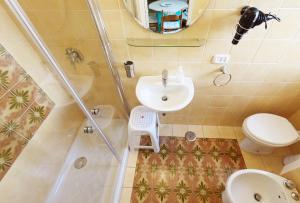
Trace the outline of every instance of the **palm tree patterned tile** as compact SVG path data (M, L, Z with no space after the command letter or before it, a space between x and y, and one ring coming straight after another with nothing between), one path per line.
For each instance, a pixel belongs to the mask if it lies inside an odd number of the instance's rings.
M198 139L194 142L187 142L185 138L175 137L160 137L160 153L155 153L150 150L140 150L138 156L137 165L135 173L133 189L130 202L134 203L145 202L158 203L162 202L167 203L221 203L221 194L224 189L227 178L235 171L241 169L246 168L237 140L231 139ZM151 139L143 137L140 144L149 144Z
M10 167L39 127L46 118L54 106L54 104L48 96L39 87L28 74L24 71L10 54L0 45L0 121L0 180L1 180Z
M23 69L20 67L9 53L5 52L5 54L1 55L0 58L0 97L1 97L18 82L19 82L24 79L24 76L22 75Z
M18 136L14 137L0 140L0 180L1 180L10 167L17 158L19 154L20 154L24 147L24 141L25 141L22 137Z
M19 124L20 126L17 131L28 139L31 139L36 130L38 129L46 117L47 117L54 105L54 103L53 102L46 99L41 103L40 101L40 103L34 102L34 103L26 112L21 118Z
M0 56L1 56L6 53L6 51L4 47L0 44Z
M0 122L4 122L8 120L12 120L17 118L20 117L35 100L38 94L38 88L34 81L31 79L25 79L17 84L12 90L3 97L0 100L0 114L5 116L0 117Z

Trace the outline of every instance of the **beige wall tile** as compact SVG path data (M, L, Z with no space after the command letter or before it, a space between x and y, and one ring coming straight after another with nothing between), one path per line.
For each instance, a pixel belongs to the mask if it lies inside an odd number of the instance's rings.
M212 84L212 79L218 72L219 74L219 67L218 65L203 63L191 63L187 62L183 63L181 61L178 65L182 67L185 75L192 78L195 86L198 87L200 83ZM201 94L204 96L206 96L202 94L204 93Z
M266 156L261 156L263 162L265 166L267 171L277 174L281 174L280 173L283 167L283 161L282 157L278 156L270 155L264 155Z
M138 155L138 150L133 150L129 152L128 160L127 163L127 167L130 167L135 168L136 166L137 159Z
M172 136L173 134L173 126L169 124L161 124L159 127L159 132L160 136Z
M178 59L179 61L188 62L186 61L200 62L203 57L204 46L200 47L183 47L179 49L178 50Z
M117 9L121 8L119 6L119 1L117 0L98 0L98 2L100 6L101 9L104 10L108 10Z
M218 129L218 126L214 126L204 125L203 128L204 138L220 138L220 133Z
M300 28L299 21L299 9L282 9L276 13L279 13L277 14L281 19L280 23L274 22L270 28L266 37L269 39L290 39L294 37L296 35Z
M286 51L283 55L283 56L280 60L281 63L286 64L291 64L300 66L299 65L300 61L299 57L300 47L300 38L295 40L290 40L288 43L288 51Z
M137 77L144 75L160 75L163 69L168 69L170 74L174 74L178 66L182 66L186 75L192 77L195 85L195 96L191 104L187 108L190 116L180 113L168 115L162 119L168 123L175 122L181 123L189 121L194 124L215 124L238 125L244 119L245 115L259 111L276 112L282 115L290 115L294 108L298 108L297 101L288 103L294 107L285 107L288 99L292 99L298 86L296 83L300 82L300 66L299 48L300 30L298 20L300 16L298 11L299 5L298 1L292 0L268 0L264 1L252 0L237 1L211 0L208 10L188 29L176 34L168 35L155 34L144 29L134 21L129 13L124 7L122 0L98 0L102 10L108 33L116 60L120 64L127 60L134 60L136 69ZM30 10L32 18L40 28L41 33L47 37L51 43L57 43L64 46L80 46L89 60L97 60L97 51L87 51L92 49L94 41L90 40L89 45L82 46L81 38L95 38L93 24L83 25L79 30L78 25L91 21L88 15L86 4L83 12L83 5L66 1L66 6L70 11L66 12L72 20L63 27L66 17L62 10L63 4L57 0L50 3L48 13L40 14L37 9L45 6L37 2L32 7L29 0L24 1L25 7ZM265 30L263 25L256 27L248 32L237 46L232 47L231 41L235 33L236 25L240 17L239 13L242 6L249 4L260 8L266 12L271 11L283 19L280 23L273 21L268 23L268 30ZM206 40L205 46L197 48L145 48L129 47L126 43L126 39L131 37L148 39L153 38L163 39L174 38L178 39L187 38L200 38ZM214 54L231 53L229 68L233 77L232 82L227 86L218 88L214 87L212 81L218 73L219 65L211 65L211 59ZM131 107L138 105L134 90L136 79L131 80L124 77L124 70L120 69L127 97ZM242 105L242 108L237 108L238 103L230 104L231 101L249 102L249 98L254 96L261 100L254 100L251 105ZM71 35L75 43L67 43L66 38ZM215 112L222 113L221 117L217 116ZM41 16L46 19L41 23ZM65 57L61 51L60 58ZM82 30L92 30L86 33ZM56 50L63 50L61 46ZM263 105L262 98L266 100ZM60 31L60 35L54 34ZM60 19L58 24L56 19Z
M124 9L122 9L121 12L120 20L123 19L126 37L131 38L146 38L146 39L150 38L151 34L151 32L141 27L136 21L132 19L132 17L128 11Z
M290 146L290 149L293 154L299 154L300 152L300 142L298 142ZM298 130L300 129L298 128L297 128Z
M300 96L299 93L300 95L300 83L285 83L283 87L280 90L278 94L285 97L293 96L297 97L295 96Z
M233 127L234 129L235 135L237 140L238 139L240 141L246 136L244 135L242 127Z
M125 61L129 58L129 54L127 49L127 45L125 40L111 40L112 47L112 51L113 50L116 61L119 62L123 63Z
M154 49L151 47L134 47L130 46L128 47L129 51L129 55L131 60L138 61L150 61L154 59Z
M246 5L248 4L249 0L216 0L215 3L215 7L213 8L218 9L232 9L241 8Z
M270 72L272 65L268 64L248 64L241 63L237 64L231 64L229 67L233 77L232 78L233 81L237 81L242 82L242 81L249 82L259 82L266 81L266 79L270 78Z
M172 129L173 133L173 136L178 137L184 137L186 132L188 131L188 125L173 124L175 125L171 125L173 126L173 131Z
M207 62L211 62L212 58L215 54L218 54L229 53L229 52L231 45L230 41L228 40L207 40L206 44L205 45L205 50L203 56L203 61Z
M295 102L290 102L295 93L291 93L297 86L300 76L299 46L297 44L297 37L300 33L297 22L298 16L297 8L298 3L292 0L260 1L253 0L249 3L262 9L266 12L271 11L283 19L281 23L269 22L267 31L262 25L248 32L237 46L232 46L231 42L240 16L239 12L242 6L246 5L248 1L235 1L211 0L209 8L200 19L189 28L177 34L163 35L152 33L142 28L136 23L125 9L120 9L121 13L119 20L123 25L125 37L169 39L167 38L202 38L207 40L204 46L199 48L144 48L117 46L116 55L120 63L127 57L135 61L137 75L160 75L164 68L168 69L170 74L174 74L178 66L182 66L186 76L192 77L195 85L195 96L192 102L187 108L189 112L188 116L182 112L167 115L161 120L168 123L180 123L207 124L240 125L244 118L252 113L262 112L270 112L282 115L290 115L292 110L299 107ZM229 68L233 77L232 82L227 86L217 88L213 86L213 80L218 73L220 66L211 64L211 59L214 54L231 53ZM128 96L130 101L130 107L138 104L133 90L129 90ZM131 85L126 85L130 80L124 78L125 87L133 89L136 82ZM295 24L288 34L287 27ZM286 107L289 102L293 107ZM283 9L278 10L282 4ZM103 9L108 11L112 9Z
M233 63L247 63L252 62L253 59L261 43L261 40L248 40L244 39L239 42L238 46L233 46L233 47L230 53L231 57L230 61Z
M229 96L208 96L207 102L207 106L214 107L226 107L230 105L233 101L233 97Z
M282 6L284 8L300 8L300 2L297 0L284 0Z
M131 188L122 188L121 198L120 199L120 203L130 203L131 199L132 190L134 189Z
M212 22L208 37L211 39L227 39L232 39L235 33L235 24L238 22L239 18L239 11L231 10L214 10L212 14ZM229 43L231 42L228 40L228 44Z
M169 47L171 48L163 47L154 47L153 50L154 50L153 54L154 52L153 60L156 61L168 61L166 62L173 61L178 61L178 55L179 49L176 47Z
M203 126L199 125L188 125L188 130L191 131L192 131L196 134L197 138L203 138L204 136L203 130Z
M300 110L298 110L298 111L294 113L294 114L289 117L289 119L298 130L300 130ZM300 149L300 145L299 144L299 149ZM300 150L299 151L300 154Z
M282 163L283 158L288 155L292 154L291 146L286 146L288 147L283 147L277 148L274 150L273 155L278 157L282 158L281 161Z
M218 126L218 130L219 132L220 138L231 139L236 139L236 135L233 127L227 126Z
M102 14L103 14L103 17L106 23L106 28L110 39L124 39L125 37L125 31L123 26L122 19L120 20L121 11L119 10L104 10Z
M126 169L124 182L123 185L124 188L132 188L133 186L134 177L135 173L135 168L131 167L127 167Z
M254 0L250 0L249 4L250 6L254 6L261 9L279 8L281 6L282 2L282 0L276 0L268 1Z
M288 48L289 42L288 40L264 40L261 46L258 50L256 55L254 59L254 62L261 63L275 63L279 62L284 55Z
M280 83L267 83L263 82L265 83L261 83L260 89L257 91L255 95L258 96L265 96L263 97L270 96L276 96L281 90L284 86L284 84Z
M266 170L266 167L263 161L259 155L255 155L244 151L242 149L242 154L247 167L247 168L254 169Z

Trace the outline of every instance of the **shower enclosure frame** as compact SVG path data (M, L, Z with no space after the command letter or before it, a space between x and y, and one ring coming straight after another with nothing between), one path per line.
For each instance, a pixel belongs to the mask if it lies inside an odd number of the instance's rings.
M119 155L112 145L109 139L105 135L93 117L90 111L89 111L80 97L76 89L72 85L61 67L38 33L28 17L17 0L4 0L28 34L32 39L35 44L40 50L49 63L51 68L56 72L63 83L70 93L85 115L91 122L93 126L109 148L119 162L122 160ZM87 0L89 7L92 11L92 16L96 24L97 30L102 43L102 46L105 52L106 59L109 65L110 70L116 83L117 89L124 108L127 114L127 119L130 110L125 97L124 90L120 77L117 70L113 65L113 58L104 26L103 20L100 14L96 4L94 0Z
M79 95L77 91L72 85L64 72L62 68L46 45L21 6L17 0L4 0L17 19L38 48L47 61L49 62L50 66L55 73L57 73L61 81L70 93L84 114L90 121L92 125L100 136L113 155L120 164L120 168L113 199L113 202L115 203L119 202L120 198L122 183L124 179L125 172L128 155L128 148L125 148L122 159L121 157L96 121L93 117L91 113L82 100ZM114 79L121 102L126 113L126 119L128 119L129 114L130 110L125 95L124 90L118 71L114 65L114 59L108 38L106 32L103 19L101 15L100 11L95 0L87 0L88 5L92 17L96 26L101 43L101 45L104 50L106 60L108 64L108 67Z
M129 117L130 111L129 105L126 98L124 91L124 87L117 69L114 64L115 64L114 55L113 57L112 51L107 33L105 26L104 20L101 14L100 8L99 8L97 3L93 0L86 0L91 13L95 24L97 29L98 35L101 40L101 44L105 54L107 63L108 63L109 69L112 74L121 100L124 108L127 114L127 118Z

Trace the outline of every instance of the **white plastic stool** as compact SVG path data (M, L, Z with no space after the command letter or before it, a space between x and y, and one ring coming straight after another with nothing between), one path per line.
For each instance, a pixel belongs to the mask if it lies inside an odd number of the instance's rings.
M158 120L156 112L152 111L146 107L142 106L138 106L131 110L131 112L130 117L128 125L128 134L129 138L128 140L130 148L130 150L139 149L139 148L146 149L152 149L155 151L154 152L158 153L160 149L159 144L159 135ZM151 140L152 146L141 146L140 143L140 136L142 136L143 135L149 135Z

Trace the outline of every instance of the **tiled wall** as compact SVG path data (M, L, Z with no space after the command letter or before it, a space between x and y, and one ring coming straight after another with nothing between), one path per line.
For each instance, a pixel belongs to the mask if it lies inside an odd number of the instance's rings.
M167 114L162 121L169 123L180 123L222 125L240 125L243 119L247 116L257 112L267 112L279 114L288 117L300 107L300 62L299 58L300 46L300 24L297 20L300 16L300 6L298 1L287 0L243 1L230 0L226 1L218 0L211 0L208 10L204 14L197 22L188 29L173 35L163 35L152 33L140 27L131 17L124 7L122 0L99 0L108 33L120 73L125 86L126 95L131 107L139 105L135 94L135 88L138 77L144 75L158 75L165 68L174 73L178 66L182 66L186 75L193 78L196 89L194 99L188 107L179 112ZM68 0L64 1L57 0L41 4L37 1L21 0L20 2L44 39L67 72L73 74L96 74L97 80L104 80L111 81L102 52L99 48L100 43L85 2L81 0L72 1ZM268 30L264 30L264 26L257 27L246 35L239 45L233 48L230 53L232 58L229 67L234 77L230 84L224 87L213 87L212 82L217 73L219 66L210 63L211 57L215 54L229 52L236 24L239 19L240 8L245 5L251 5L256 6L266 12L272 11L282 18L282 22L278 23L273 21L268 23ZM153 48L149 47L145 48L130 47L126 43L127 37L146 38L202 38L206 40L205 46L197 48ZM85 63L75 70L66 59L64 51L66 47L73 47L81 50L85 57ZM133 60L135 64L137 77L133 79L127 79L122 65L125 60ZM100 90L106 95L111 95L108 87L96 83L94 87L99 91ZM94 103L95 99L99 101L105 100L112 102L115 96L103 98L93 94L93 99L86 102ZM95 68L90 68L89 62L95 62Z
M122 66L123 61L130 59L135 61L137 76L150 75L159 75L164 68L174 72L178 66L182 66L186 75L193 78L196 89L194 100L188 107L177 113L169 114L164 118L165 122L174 123L206 124L213 125L239 125L245 117L257 112L267 112L274 113L288 117L300 107L300 25L299 21L300 15L300 4L298 0L240 0L211 0L209 8L199 20L188 29L173 35L164 36L147 31L140 27L131 17L124 7L122 0L99 0L113 49L126 90L126 94L132 107L138 104L135 94L135 87L138 77L134 79L127 79ZM233 75L233 80L228 86L218 88L211 85L219 67L210 63L211 58L214 54L223 53L229 53L231 46L231 41L235 32L236 24L240 17L239 12L243 5L250 5L258 7L267 13L271 11L276 14L283 20L279 23L273 21L268 23L268 30L264 30L264 25L257 27L249 32L238 45L232 49L229 67ZM145 48L131 47L126 44L126 37L143 38L201 38L206 39L205 45L198 48L169 48L149 47Z
M292 115L289 119L292 124L294 125L297 130L300 130L300 109ZM295 154L299 153L300 155L300 142L296 142L298 143L293 144L291 147L292 150L294 154Z
M291 115L289 119L298 130L300 130L300 108L299 110L295 112L295 113Z
M46 118L54 105L52 101L45 93L32 79L16 61L5 49L1 44L0 47L0 122L0 180L1 180L23 149L33 136L42 123Z

